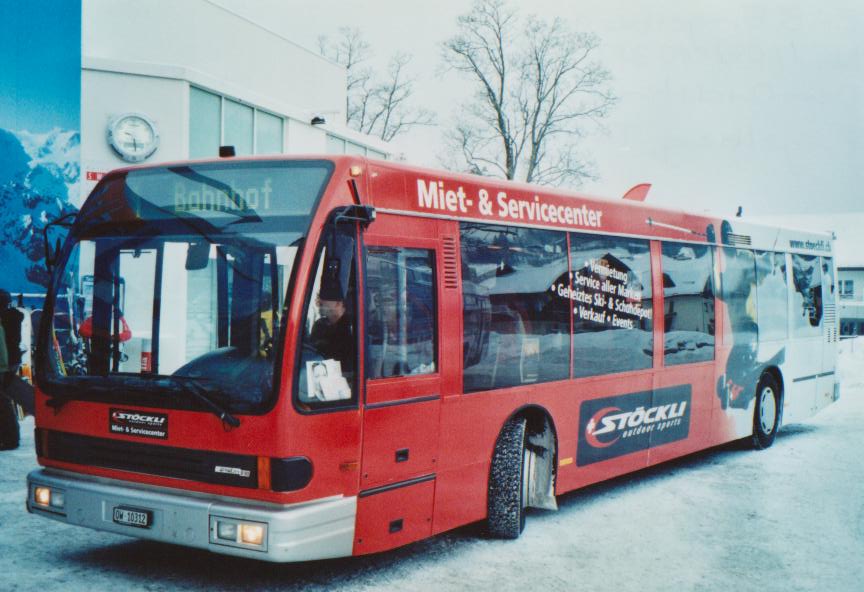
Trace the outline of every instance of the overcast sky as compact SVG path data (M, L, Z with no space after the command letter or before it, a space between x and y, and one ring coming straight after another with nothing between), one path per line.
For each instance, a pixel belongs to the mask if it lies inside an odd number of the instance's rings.
M638 2L623 0L558 1L538 0L513 4L523 11L564 18L575 29L597 33L603 41L597 56L612 73L619 102L601 130L582 142L584 150L596 163L601 178L580 188L585 192L617 198L638 182L654 184L648 200L656 204L731 215L742 204L746 214L764 215L783 210L796 213L862 211L864 148L864 2L857 0L677 0ZM304 46L316 49L319 34L334 34L340 26L359 26L382 61L398 49L413 54L418 103L437 112L440 124L446 124L466 91L466 81L441 69L441 43L453 34L456 17L469 7L466 1L411 2L404 0L217 0L221 4L265 25ZM400 141L410 161L436 167L443 148L441 127L412 132Z

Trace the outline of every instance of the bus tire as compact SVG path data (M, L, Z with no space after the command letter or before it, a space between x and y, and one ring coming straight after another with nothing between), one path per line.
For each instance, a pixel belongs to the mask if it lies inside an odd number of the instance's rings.
M757 386L754 409L752 444L755 449L764 449L770 447L774 442L779 424L780 408L780 390L775 378L769 374L763 374Z
M525 449L526 421L525 417L512 417L505 424L498 438L491 463L489 480L487 528L491 537L506 539L517 539L525 526L525 493L524 488L526 483L523 473Z
M19 448L20 438L20 429L18 421L16 404L5 396L0 395L0 450L13 450Z

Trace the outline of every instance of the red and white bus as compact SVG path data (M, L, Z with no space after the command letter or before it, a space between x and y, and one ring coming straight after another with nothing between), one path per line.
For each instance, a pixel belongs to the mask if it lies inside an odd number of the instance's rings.
M517 538L524 525L526 507L555 508L555 495L733 440L747 438L759 449L771 445L781 424L803 419L837 399L835 294L831 235L766 227L489 179L344 156L187 162L115 171L101 180L82 208L58 252L41 328L36 366L36 446L40 469L30 473L27 507L34 514L80 526L269 561L297 561L380 552L485 518L495 536Z

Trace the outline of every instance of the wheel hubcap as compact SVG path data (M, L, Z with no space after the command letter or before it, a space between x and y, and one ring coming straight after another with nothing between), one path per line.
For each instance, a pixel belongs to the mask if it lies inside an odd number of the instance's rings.
M773 391L769 386L762 390L759 403L760 409L760 423L763 433L770 434L774 428L776 417L776 400Z

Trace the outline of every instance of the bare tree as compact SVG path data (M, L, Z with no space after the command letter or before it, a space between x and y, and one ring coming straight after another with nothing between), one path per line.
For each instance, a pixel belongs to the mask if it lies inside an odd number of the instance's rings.
M609 87L610 75L593 57L600 42L595 35L573 31L559 18L546 21L534 16L523 18L503 0L476 0L470 12L458 18L458 34L444 43L444 59L450 67L467 75L476 88L473 99L461 108L455 124L447 135L451 165L476 173L551 185L577 184L593 176L591 164L579 156L576 145L590 127L598 125L617 100Z
M319 48L322 54L345 67L347 72L346 124L353 129L389 141L414 126L434 124L434 115L428 110L413 105L411 100L414 90L414 79L407 74L411 59L408 54L398 53L391 57L384 76L377 78L368 63L371 57L371 47L363 38L360 29L344 27L338 30L338 39L332 44L326 36L319 37Z
M327 36L319 36L318 40L320 53L326 57L346 68L347 78L346 113L349 124L355 116L354 111L357 102L356 98L368 93L364 90L368 87L372 76L371 68L362 65L369 59L371 46L363 39L359 29L344 27L339 29L338 39L332 44Z

